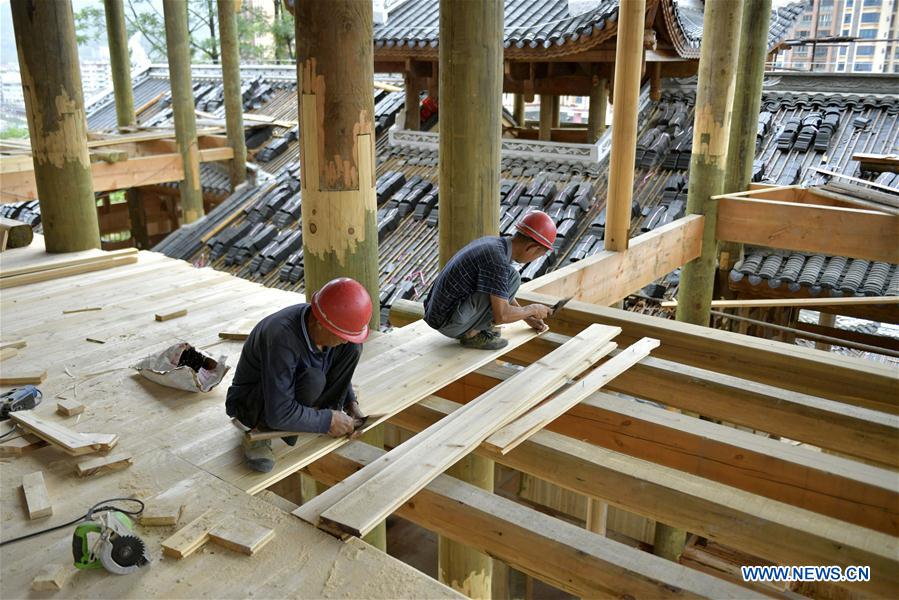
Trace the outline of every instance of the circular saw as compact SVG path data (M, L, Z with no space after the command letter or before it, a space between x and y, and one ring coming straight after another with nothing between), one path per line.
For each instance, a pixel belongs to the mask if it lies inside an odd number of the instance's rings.
M142 539L134 534L132 521L124 513L114 510L109 510L101 513L92 514L89 520L78 525L73 535L73 553L75 566L80 569L92 569L103 568L112 573L119 575L126 575L150 563L146 546Z

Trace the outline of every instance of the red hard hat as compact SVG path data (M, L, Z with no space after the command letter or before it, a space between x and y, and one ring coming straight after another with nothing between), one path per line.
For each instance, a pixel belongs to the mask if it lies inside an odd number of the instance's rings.
M556 227L551 218L545 213L537 209L526 214L516 225L516 229L523 234L551 250L556 239L557 231Z
M343 339L353 343L361 343L369 336L369 323L372 313L372 303L369 293L360 283L350 278L337 278L327 283L319 290L313 294L311 303L313 315L325 328Z

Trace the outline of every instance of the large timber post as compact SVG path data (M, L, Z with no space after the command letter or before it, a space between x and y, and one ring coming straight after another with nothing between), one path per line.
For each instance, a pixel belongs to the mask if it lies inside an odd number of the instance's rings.
M591 76L591 84L589 97L588 116L588 143L595 143L605 131L606 127L606 115L608 100L608 92L607 79L600 76L598 69L594 66Z
M441 97L439 140L439 183L440 189L439 216L440 264L445 264L455 252L477 237L498 234L501 127L501 103L503 68L503 3L492 0L468 0L464 2L440 0L440 21L439 66ZM442 537L439 541L439 579L472 598L490 598L492 583L492 562L489 557L463 545ZM449 470L449 474L491 491L493 487L493 462L471 454Z
M732 0L711 0L705 4L704 31L698 76L692 152L688 188L687 214L703 214L705 218L701 255L683 267L678 294L677 320L708 326L716 267L717 245L715 235L718 203L710 198L723 193L734 96L738 44L743 3ZM757 113L751 119L757 122Z
M717 202L710 198L722 194L735 87L735 70L743 4L734 0L710 0L705 3L702 46L700 59L695 111L693 145L689 174L687 213L705 215L701 256L684 266L681 275L676 320L707 326L709 322L717 255L716 230ZM684 549L687 532L657 522L654 543L654 554L677 561ZM757 116L752 117L753 124L757 121Z
M72 8L70 2L43 2L35 0L11 0L11 10L31 142L35 181L40 207L47 252L70 252L100 247L98 219L87 140L87 128Z
M204 213L199 167L199 151L196 130L195 102L193 98L187 10L187 3L182 0L163 0L167 52L177 146L182 158L184 177L180 183L182 223L190 223L202 217Z
M420 99L420 93L418 80L413 73L407 72L404 76L405 99L404 108L405 114L404 129L412 131L418 131L421 127L420 114L421 116Z
M111 72L113 83L117 121L119 127L134 126L136 121L130 70L131 66L124 14L123 0L104 0L104 5L110 60Z
M606 222L604 248L610 251L622 251L628 249L636 149L637 115L643 55L644 27L646 0L630 0L620 3L614 85L614 104L608 190L606 206Z
M741 92L735 94L733 104L733 116L730 134L723 192L728 193L746 191L751 178L755 149L758 116L761 104L763 78L767 51L772 0L745 0L742 19L735 88ZM720 268L728 269L742 259L743 245L735 242L724 242L719 246Z
M546 94L541 94L539 105L539 140L544 141L551 141L553 122L553 113L554 103L553 96Z
M525 128L525 103L523 94L518 94L514 94L513 107L513 115L520 128Z
M233 150L234 156L230 163L230 177L232 189L246 180L246 147L243 120L243 104L241 92L241 83L239 57L239 44L237 26L237 4L240 0L218 0L219 33L220 37L224 103L226 116L226 128L229 145Z

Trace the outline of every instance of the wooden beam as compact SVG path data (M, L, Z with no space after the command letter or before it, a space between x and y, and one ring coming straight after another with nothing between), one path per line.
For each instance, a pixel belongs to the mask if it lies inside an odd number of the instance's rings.
M478 453L499 463L591 498L600 499L628 511L684 529L781 564L809 564L872 565L872 582L854 585L859 591L870 585L869 592L888 591L899 582L899 571L896 567L899 545L896 538L705 479L604 448L543 429L505 456L480 445ZM437 397L431 397L395 416L390 421L412 432L421 431L459 408L461 404ZM854 584L837 584L850 588Z
M415 523L489 554L530 575L545 581L569 593L583 597L618 596L628 594L637 597L667 598L712 597L752 597L754 592L669 562L558 520L445 475L440 475L400 508L398 514ZM364 466L374 464L383 454L375 449L356 442L308 466L309 473L327 484L336 484Z
M711 308L764 307L797 307L801 308L825 306L858 305L894 305L899 304L899 296L840 296L836 297L792 298L757 299L713 300L711 304ZM664 308L677 307L677 300L660 302L660 306Z
M884 154L862 153L855 152L852 157L852 160L860 162L860 166L863 171L872 171L876 172L883 171L894 171L899 170L899 155L895 154Z
M866 333L847 329L843 329L832 326L821 325L820 323L811 323L799 322L794 325L795 329L821 336L840 339L870 347L887 349L895 352L899 352L899 339L885 336ZM833 319L834 315L823 312L819 315ZM832 344L824 344L829 347Z
M799 392L899 415L899 373L894 369L863 359L841 356L831 353L803 347L605 307L572 301L548 321L552 331L566 335L575 334L591 323L600 323L622 327L619 343L632 343L642 337L652 337L661 340L661 347L654 353L657 357ZM517 298L521 303L540 302L551 305L559 298L530 292L519 292Z
M403 444L383 459L305 504L296 514L308 522L323 526L329 530L360 536L364 535L440 473L466 455L494 431L522 414L563 385L568 378L575 376L612 350L614 346L608 342L620 332L615 328L589 328L557 350L530 366L517 377L510 379L481 397L466 410L454 414L453 418Z
M604 251L556 270L522 285L520 290L576 299L607 306L639 290L644 286L673 271L699 255L701 250L701 237L704 216L690 215L632 239L629 247L622 251Z
M180 155L172 153L147 156L136 156L117 163L91 162L91 170L94 192L110 191L183 180L183 166ZM38 197L33 170L29 170L3 175L3 185L0 189L0 201L9 202ZM199 150L199 162L207 162L227 160L233 158L233 150L229 147Z
M899 262L899 217L874 211L835 207L733 197L727 195L718 197L717 239L798 251L839 255L893 263Z

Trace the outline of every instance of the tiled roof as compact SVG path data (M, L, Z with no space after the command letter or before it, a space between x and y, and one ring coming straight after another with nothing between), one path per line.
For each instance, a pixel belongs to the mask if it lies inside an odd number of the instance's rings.
M661 0L662 14L669 38L679 55L684 58L699 58L700 48L703 28L704 4L703 0ZM808 0L799 0L772 10L769 28L768 43L768 51L772 50L784 40L790 29L808 4Z
M619 0L598 0L596 7L576 16L569 14L568 0L505 0L504 11L504 46L509 49L539 49L544 50L568 44L598 42L614 32L616 26ZM387 24L375 25L373 33L375 48L434 48L438 47L439 13L439 0L408 0L389 14Z

